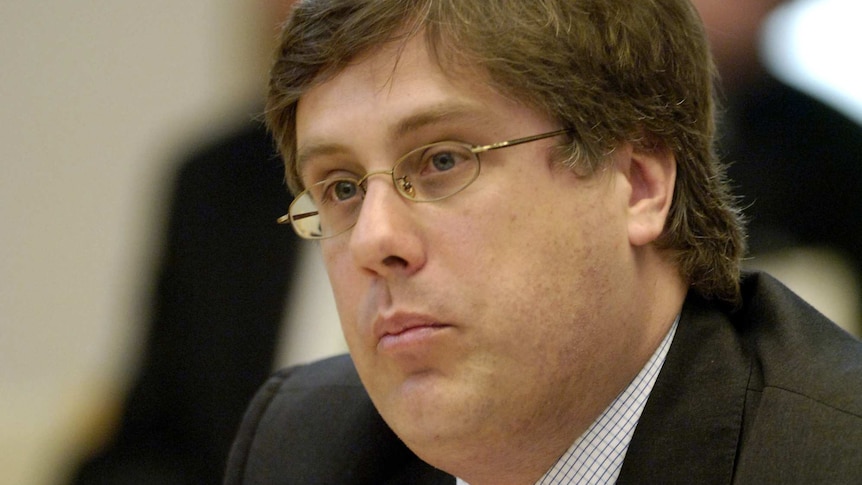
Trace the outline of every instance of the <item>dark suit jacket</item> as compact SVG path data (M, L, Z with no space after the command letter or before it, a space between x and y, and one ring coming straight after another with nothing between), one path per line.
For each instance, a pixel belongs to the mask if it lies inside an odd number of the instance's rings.
M673 344L632 439L618 483L682 484L773 483L862 483L862 343L842 331L770 277L756 273L743 279L744 307L732 313L694 296L688 296ZM454 478L422 462L400 442L379 416L365 392L347 355L307 366L283 370L270 379L259 392L245 416L229 460L225 484L232 485L329 484L454 484Z

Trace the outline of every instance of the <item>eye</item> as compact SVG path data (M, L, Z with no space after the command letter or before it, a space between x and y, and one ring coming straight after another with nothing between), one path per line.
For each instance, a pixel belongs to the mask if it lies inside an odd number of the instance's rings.
M356 181L347 179L337 179L325 184L323 195L323 202L343 202L348 201L358 195L359 189Z
M439 153L432 156L430 162L433 168L439 171L446 171L451 169L457 164L457 160L453 154L449 152L442 152L444 153Z
M422 175L430 175L436 173L451 171L459 166L472 159L473 155L466 147L455 144L443 143L431 147L423 153L420 165Z

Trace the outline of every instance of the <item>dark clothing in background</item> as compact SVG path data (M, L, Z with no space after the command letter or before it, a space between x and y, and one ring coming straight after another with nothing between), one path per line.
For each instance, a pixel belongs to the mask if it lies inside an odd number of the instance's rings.
M263 125L249 122L242 130L199 150L181 164L173 192L165 243L151 306L151 320L140 372L126 401L122 421L111 442L79 470L73 484L131 485L136 484L183 485L220 483L230 446L247 402L271 372L296 250L296 238L289 227L276 225L275 220L286 211L290 199L284 183L283 166Z
M796 246L825 246L838 251L853 261L857 273L862 273L862 227L859 216L862 211L862 127L827 105L767 75L759 83L749 86L746 91L728 99L719 124L719 151L723 160L731 164L728 172L734 183L735 193L741 195L749 223L751 253L757 255Z

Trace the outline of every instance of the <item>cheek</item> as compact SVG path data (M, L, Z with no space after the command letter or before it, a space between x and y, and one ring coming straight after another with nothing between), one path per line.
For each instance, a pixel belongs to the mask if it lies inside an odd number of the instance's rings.
M453 236L457 254L483 267L482 275L492 279L497 271L520 273L526 278L536 272L540 274L565 268L576 271L583 263L595 259L595 249L606 249L607 245L619 246L622 225L612 216L599 198L601 193L599 188L573 180L560 184L544 183L533 186L519 181L508 187L499 186L493 196L470 205L473 209L465 209L459 212L459 224ZM461 266L465 272L470 264Z
M349 345L354 346L353 342L357 337L356 321L358 316L361 298L361 284L357 271L353 270L353 263L346 249L340 245L325 240L322 244L323 260L333 293L343 333Z
M452 265L467 288L486 288L488 300L497 302L500 309L525 320L560 320L560 313L567 314L565 318L584 318L608 298L615 276L614 268L625 261L625 225L620 213L605 196L609 190L600 183L582 183L574 179L558 185L545 184L543 190L524 190L523 184L512 188L521 192L516 196L503 196L483 205L482 214L467 213L464 219L473 221L469 227L466 223L458 236L465 240L466 248L452 252L452 258L460 257L461 263Z

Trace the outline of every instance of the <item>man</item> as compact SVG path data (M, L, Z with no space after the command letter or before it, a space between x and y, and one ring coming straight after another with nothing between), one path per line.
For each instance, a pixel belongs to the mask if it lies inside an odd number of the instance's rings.
M858 462L862 431L862 346L767 276L738 274L745 243L739 217L711 149L713 138L712 65L698 16L687 0L406 1L314 0L300 3L286 25L272 74L267 117L286 163L287 180L297 196L286 218L302 237L319 240L351 356L281 372L270 380L247 412L228 465L226 483L434 483L507 484L558 483L847 483L862 480Z

